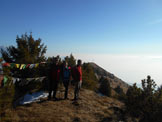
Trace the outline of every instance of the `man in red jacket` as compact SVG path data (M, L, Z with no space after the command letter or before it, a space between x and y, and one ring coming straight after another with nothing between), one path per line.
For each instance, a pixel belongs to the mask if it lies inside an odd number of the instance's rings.
M78 60L77 65L74 69L74 77L73 77L75 81L75 87L74 96L74 100L78 100L79 96L79 92L81 87L82 81L82 71L81 67L82 61L80 60Z
M57 90L59 81L60 79L60 67L58 63L59 63L59 62L58 58L55 58L54 60L54 64L53 62L51 66L50 65L49 76L49 94L48 98L50 101L51 98L51 94L53 90L53 96L54 100L57 100L56 95Z

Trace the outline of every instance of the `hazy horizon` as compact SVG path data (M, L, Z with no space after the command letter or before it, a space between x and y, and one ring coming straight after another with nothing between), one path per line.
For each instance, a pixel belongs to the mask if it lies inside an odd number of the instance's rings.
M144 79L146 79L149 74L159 87L161 84L162 86L162 79L161 75L162 69L162 55L155 55L141 54L137 55L123 54L78 54L72 53L76 59L82 59L84 63L85 61L86 63L90 62L94 62L95 63L107 71L113 74L124 81L129 84L137 83L139 85L141 84L141 80ZM51 53L50 55L46 54L47 58L48 56L55 56L60 55L60 57L63 57L71 55L67 53L61 54L57 54L53 53L53 55Z

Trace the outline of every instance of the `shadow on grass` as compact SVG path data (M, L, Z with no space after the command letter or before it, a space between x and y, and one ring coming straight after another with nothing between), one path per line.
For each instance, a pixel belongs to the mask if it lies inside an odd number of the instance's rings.
M76 117L77 118L74 118L73 122L80 122L80 118Z

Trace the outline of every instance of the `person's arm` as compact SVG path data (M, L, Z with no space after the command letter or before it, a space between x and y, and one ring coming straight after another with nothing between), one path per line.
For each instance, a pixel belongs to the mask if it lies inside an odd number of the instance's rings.
M82 80L82 74L81 67L77 67L77 79L78 81Z

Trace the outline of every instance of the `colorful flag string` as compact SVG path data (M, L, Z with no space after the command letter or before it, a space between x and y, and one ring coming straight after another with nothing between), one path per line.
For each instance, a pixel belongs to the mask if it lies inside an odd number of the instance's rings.
M24 64L10 63L3 63L2 66L4 67L17 68L21 70L28 68L32 69L33 68L38 68L40 65L45 64L47 63L45 62L40 62L42 63L30 64Z
M20 84L19 85L23 86L28 84L29 83L33 81L34 82L41 82L47 77L45 76L43 77L29 78L19 78L11 77L11 83L15 84L16 82ZM8 81L8 77L6 76L0 76L0 86L2 86L2 81L5 87L5 85L6 85Z

